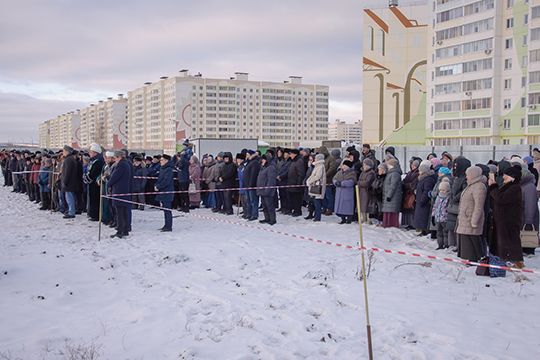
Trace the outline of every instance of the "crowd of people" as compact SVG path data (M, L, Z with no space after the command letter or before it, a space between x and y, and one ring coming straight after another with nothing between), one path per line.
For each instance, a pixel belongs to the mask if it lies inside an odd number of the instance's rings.
M113 237L124 238L131 230L132 210L144 211L145 207L158 207L164 211L165 225L158 230L165 232L173 231L172 209L188 212L201 207L208 208L217 213L234 215L234 205L244 220L275 225L278 216L302 217L304 207L308 213L304 220L319 222L323 216L337 215L341 225L356 222L416 231L419 236L429 236L438 243L436 250L451 249L465 260L478 261L489 252L516 267L523 267L523 254L534 254L535 247L523 247L521 241L522 231L537 232L539 224L538 198L540 193L538 181L540 166L540 150L534 149L532 156L520 157L516 155L497 161L474 165L464 156L453 157L449 152L411 158L404 164L397 158L393 147L386 148L384 159L377 159L368 143L358 150L354 146L347 148L344 156L339 148L330 151L324 146L314 149L269 148L263 155L259 150L245 149L235 155L226 151L203 155L201 160L193 154L192 144L186 139L183 149L176 154L147 156L122 150L106 151L98 143L92 143L87 153L79 152L66 145L60 152L2 150L1 161L5 186L13 186L13 192L26 194L29 200L40 204L39 209L62 213L64 218L70 219L85 212L90 221L101 221L117 230Z

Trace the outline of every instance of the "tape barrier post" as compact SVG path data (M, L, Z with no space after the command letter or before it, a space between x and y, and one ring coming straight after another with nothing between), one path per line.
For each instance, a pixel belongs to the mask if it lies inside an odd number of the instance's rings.
M99 177L100 189L100 193L99 212L99 216L98 235L98 241L102 240L101 239L102 218L103 196L103 182L101 178L102 177Z
M368 302L367 287L367 277L365 263L364 245L363 240L362 225L362 221L360 211L358 217L359 230L360 240L360 245L362 250L361 254L362 260L362 270L364 287L365 301L366 312L367 330L367 335L369 358L371 360L373 360L373 353L371 333L371 328L370 323ZM356 184L356 192L357 206L358 212L361 208L360 205L359 188Z

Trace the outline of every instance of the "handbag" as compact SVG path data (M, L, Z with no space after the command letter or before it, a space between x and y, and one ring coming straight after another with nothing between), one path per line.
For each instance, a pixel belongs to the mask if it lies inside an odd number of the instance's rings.
M191 193L196 193L197 191L195 183L190 183L189 186L188 191L191 195Z
M520 235L522 248L532 248L534 249L538 247L538 229L534 229L534 225L530 224L532 225L532 230L525 230L525 228L527 224L526 223L520 231Z
M312 185L311 187L310 185L309 192L310 194L321 195L322 193L322 186L320 185Z
M490 269L489 267L481 266L477 266L476 271L476 275L481 276L490 276ZM489 264L489 256L486 256L479 260L478 262L484 264Z
M492 267L477 266L476 271L476 275L480 276L501 277L506 277L506 270ZM481 263L486 264L507 267L506 263L499 257L492 254L488 254L490 255L484 257L477 262Z
M410 210L414 209L415 205L415 199L416 197L414 193L409 193L405 195L404 204L404 209Z

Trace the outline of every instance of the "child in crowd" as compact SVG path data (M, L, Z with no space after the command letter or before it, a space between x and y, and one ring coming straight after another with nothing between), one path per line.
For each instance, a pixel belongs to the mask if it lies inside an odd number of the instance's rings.
M432 214L437 224L437 238L438 246L437 250L445 249L449 247L448 240L448 231L446 227L448 211L449 194L450 190L450 184L447 178L444 178L442 182L439 185L439 192L432 210Z

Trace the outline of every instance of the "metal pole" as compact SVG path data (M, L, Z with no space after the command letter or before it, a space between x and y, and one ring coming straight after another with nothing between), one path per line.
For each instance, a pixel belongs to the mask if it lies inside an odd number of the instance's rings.
M99 195L100 193L99 212L99 216L98 235L98 241L100 241L101 237L102 214L103 196L103 183L101 175L99 179L100 185L100 190Z
M369 311L367 289L367 273L366 275L364 248L362 229L362 222L360 214L359 214L358 218L360 239L362 263L362 270L364 287L365 301L366 312L367 330L367 335L369 358L371 360L373 360L373 352L371 334L371 329L369 315ZM360 206L359 187L357 184L356 186L357 209L360 210Z
M51 172L52 177L53 181L52 179L51 196L51 213L53 213L54 205L55 187L54 187L56 179L55 178L55 168L53 165L52 170L52 174ZM58 199L58 203L60 200L61 199Z

